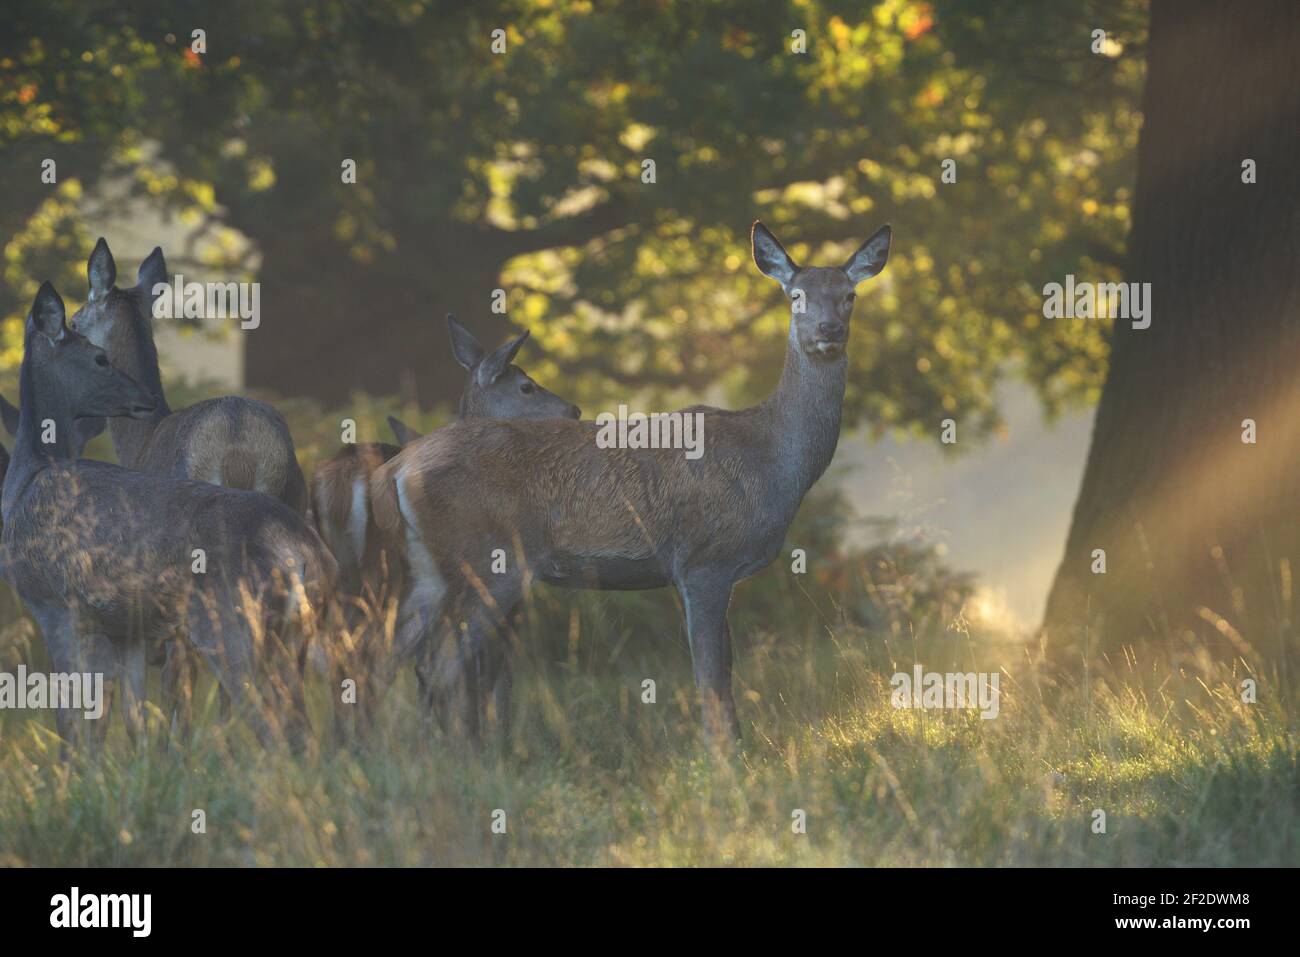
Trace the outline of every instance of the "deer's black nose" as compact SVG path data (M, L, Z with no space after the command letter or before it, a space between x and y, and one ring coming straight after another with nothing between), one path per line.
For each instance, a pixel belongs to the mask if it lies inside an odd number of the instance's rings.
M845 337L847 329L845 323L835 322L820 322L817 327L817 333L819 338L830 341L840 341Z
M569 411L570 417L576 420L581 419L581 409L576 405L571 405Z

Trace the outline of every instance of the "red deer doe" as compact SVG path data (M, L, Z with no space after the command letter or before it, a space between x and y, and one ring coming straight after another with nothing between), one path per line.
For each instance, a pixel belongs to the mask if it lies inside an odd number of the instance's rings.
M775 560L804 495L829 465L837 444L847 368L846 348L856 286L885 268L891 229L885 225L839 267L799 267L762 223L754 223L751 239L755 262L793 301L784 371L773 395L742 412L692 406L704 423L703 455L690 459L674 448L600 448L596 422L466 421L450 425L409 445L374 473L371 490L376 523L395 549L402 549L414 580L404 595L395 651L415 655L422 685L440 703L443 723L476 736L485 720L507 721L509 675L508 621L533 579L579 588L640 589L673 585L682 598L705 727L713 739L738 739L740 732L731 689L732 651L726 616L733 586ZM497 548L511 556L504 572L492 567Z
M271 494L305 517L308 510L307 486L298 463L289 429L282 416L268 404L233 395L212 399L172 412L164 397L152 324L153 287L168 282L162 250L156 247L140 266L137 285L129 290L116 288L116 265L105 239L99 239L87 263L89 299L72 317L72 327L106 352L113 365L150 388L158 403L154 413L140 419L114 418L109 428L117 458L126 467Z
M157 403L154 413L141 419L116 418L108 425L118 461L125 467L270 494L304 517L308 515L308 492L287 423L275 409L265 403L237 396L225 396L203 401L179 411L171 411L164 395L153 329L154 286L167 283L167 269L161 248L155 247L139 268L135 288L116 288L116 265L108 244L101 236L87 261L88 301L72 316L72 328L106 351L112 364L150 389ZM164 651L162 679L166 696L189 706L186 690L193 680L192 663L180 654L182 646L172 642ZM224 694L221 699L223 714L230 704ZM188 720L183 712L176 718Z
M392 417L388 421L400 444L374 443L350 445L315 469L312 481L313 511L320 534L336 556L340 567L340 596L349 603L349 621L362 622L368 616L382 620L389 597L400 594L406 580L406 567L391 553L384 550L374 525L369 493L371 474L420 435ZM488 354L474 336L450 314L446 316L454 357L469 374L459 402L459 418L547 419L580 418L581 409L542 387L512 361L529 335L527 330ZM372 682L374 665L385 659L387 650L374 633L356 636L363 639L354 645L354 635L342 636L330 652L335 687L345 677L370 687L358 698L362 723L372 722L377 699L372 690L383 685L383 681ZM342 713L335 711L341 727Z
M294 511L270 496L74 458L74 422L84 418L129 416L146 421L156 416L156 391L114 368L105 351L66 325L63 301L48 282L41 285L26 323L20 379L20 417L14 449L0 499L6 577L38 623L56 672L103 671L121 676L128 730L139 732L147 656L152 647L179 634L209 664L234 702L255 698L254 667L259 648L269 649L280 624L308 627L331 595L337 566L312 528ZM247 719L265 744L278 729L270 712L252 707ZM292 686L290 720L305 720L299 684ZM58 732L67 740L74 728L70 714L57 711Z
M374 608L384 575L370 508L369 483L372 472L399 452L401 447L421 436L395 418L388 418L399 444L363 443L349 445L316 468L312 478L313 511L318 530L340 564L340 593L358 599L365 598ZM475 337L450 314L446 317L454 356L469 375L458 405L460 419L483 418L526 419L581 418L579 408L545 389L512 362L529 334L525 331L488 355Z

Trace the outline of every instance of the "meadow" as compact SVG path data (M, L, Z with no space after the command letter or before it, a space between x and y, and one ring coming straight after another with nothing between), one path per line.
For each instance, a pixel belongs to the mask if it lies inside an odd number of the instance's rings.
M64 762L50 722L8 712L0 722L0 865L148 866L709 865L1095 866L1294 865L1300 862L1300 780L1294 700L1272 674L1191 654L1180 663L1133 655L1090 664L1067 682L1053 680L1024 646L979 633L959 614L942 625L921 607L866 625L853 622L851 602L832 608L815 582L807 588L773 568L738 591L736 690L746 739L734 755L713 756L701 744L686 642L669 600L539 591L520 628L513 734L474 748L447 738L414 705L414 680L404 675L369 735L336 735L328 720L330 690L312 678L313 737L304 751L262 750L242 725L220 725L213 686L201 685L199 726L189 742L173 741L157 714L146 744L134 748L117 722L100 754L77 750ZM1001 679L1000 711L992 721L970 711L896 709L891 705L889 677L915 661L932 670L997 669ZM39 644L21 620L5 631L5 656L40 662ZM848 595L878 591L879 557L856 557ZM765 626L746 604L771 620L783 610L808 624L801 633ZM1258 680L1258 703L1241 701L1240 681ZM655 681L655 704L642 700L646 678ZM194 810L204 811L205 833L194 833ZM1094 833L1097 809L1105 811L1105 833ZM795 811L805 812L805 833L795 833Z
M343 422L355 422L358 442L386 440L389 412L423 433L447 421L464 375L439 317L452 311L493 341L529 330L525 367L589 415L643 399L663 410L707 399L741 409L776 383L788 326L825 360L843 350L856 285L890 265L858 304L845 380L812 375L760 438L780 456L743 461L797 466L787 431L829 459L830 395L840 436L910 435L954 454L1006 434L1001 390L1015 379L1047 417L1097 409L1063 555L1039 619L1060 633L1106 620L1105 654L1057 662L980 598L992 586L951 567L924 515L859 516L830 470L804 500L778 561L736 590L730 615L742 744L720 755L703 744L687 639L675 594L535 591L516 630L512 730L474 746L441 731L420 706L408 667L362 730L322 671L309 674L310 731L301 747L257 745L247 722L224 720L210 675L199 682L194 734L178 736L156 708L140 741L114 716L102 747L60 742L51 713L0 708L0 866L1294 866L1300 863L1300 639L1289 571L1300 555L1295 509L1300 433L1289 416L1300 353L1297 204L1300 6L1258 0L1247 17L1213 0L1042 0L1032 8L999 0L596 4L585 1L151 4L145 18L110 3L10 3L0 41L0 224L0 392L15 399L29 308L43 280L92 304L81 329L93 328L118 270L84 260L99 234L136 253L163 246L175 275L248 285L251 324L222 358L165 353L171 407L231 391L272 402L287 420L304 473L339 449ZM913 669L997 675L998 712L895 707L890 677ZM0 583L0 672L49 668L34 622ZM1031 527L1038 474L999 473L1009 522ZM89 535L73 557L116 587L124 548L102 558ZM740 505L764 519L794 505L786 488ZM128 531L172 528L137 497ZM1078 307L1062 290L1129 290ZM394 618L378 611L365 627L389 637ZM222 370L227 386L191 382L201 369ZM322 644L347 644L334 617ZM86 455L114 459L106 435ZM43 322L49 344L77 345ZM845 264L842 276L796 266ZM98 380L65 375L72 392Z

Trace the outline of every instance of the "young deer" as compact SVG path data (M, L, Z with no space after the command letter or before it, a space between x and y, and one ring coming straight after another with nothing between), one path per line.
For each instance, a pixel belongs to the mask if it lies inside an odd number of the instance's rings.
M153 287L168 280L162 250L156 247L139 268L137 285L129 290L116 288L116 266L106 241L100 237L87 263L89 299L72 317L72 328L106 351L113 365L142 383L155 395L158 404L153 414L140 419L114 418L109 427L118 461L126 467L271 494L305 517L308 510L307 486L296 457L293 441L283 417L267 404L233 395L207 400L173 413L163 393L152 323Z
M310 627L314 613L331 595L337 567L313 529L283 503L265 495L74 458L74 422L85 418L129 416L144 420L156 414L155 391L113 367L105 351L66 326L63 301L48 282L41 286L27 319L20 379L20 415L15 446L0 498L6 576L39 625L56 672L102 671L121 675L128 729L139 732L147 655L152 644L181 636L206 660L236 703L253 693L255 654L284 623ZM252 708L247 717L262 741L269 742L274 727L262 710ZM75 727L66 711L57 712L59 732L67 740ZM301 686L292 689L295 709L301 708Z
M395 652L416 654L421 683L442 701L445 721L476 735L492 701L501 722L510 681L504 628L532 579L579 588L640 589L673 585L682 598L706 730L716 739L740 737L731 688L732 649L726 616L733 585L774 561L804 495L829 464L837 444L847 367L845 352L856 286L884 269L891 239L888 225L871 237L842 266L803 268L796 264L769 230L755 222L751 237L754 259L761 272L778 281L793 303L784 370L776 390L765 402L739 412L697 406L683 411L704 415L704 453L694 460L675 449L599 448L596 423L471 421L452 424L409 445L374 474L372 496L377 526L404 554L414 580L404 596ZM505 572L493 568L493 550L504 549L509 557Z
M317 467L312 478L313 510L318 530L340 564L340 591L355 598L367 597L372 603L384 576L370 508L369 483L372 472L399 452L401 447L421 436L391 416L388 421L399 444L375 443L351 444ZM553 419L581 417L579 408L538 385L512 361L529 334L525 331L488 355L475 337L452 316L446 316L454 356L469 375L459 402L459 418Z

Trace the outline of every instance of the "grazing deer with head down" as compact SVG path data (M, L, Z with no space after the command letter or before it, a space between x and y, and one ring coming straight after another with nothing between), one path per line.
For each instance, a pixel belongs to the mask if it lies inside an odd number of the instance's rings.
M388 418L399 444L367 443L349 445L316 468L312 478L313 510L318 530L337 558L340 568L340 592L359 598L366 596L373 602L384 575L370 508L369 484L372 473L420 435L396 419ZM526 419L581 418L579 408L542 387L512 361L530 333L526 331L488 354L473 334L449 314L447 320L454 357L469 374L458 405L460 419L485 418Z
M205 659L235 703L254 697L254 660L278 627L291 622L309 627L315 611L331 596L336 565L316 534L297 513L270 496L74 458L74 422L82 418L131 416L144 421L156 413L155 391L113 367L105 351L66 325L63 301L48 282L41 285L26 323L20 381L20 416L15 447L0 498L6 576L37 621L56 672L104 671L121 676L128 730L139 732L147 655L152 645L179 635ZM262 742L270 742L275 723L256 707L247 716ZM60 734L67 740L74 729L69 714L56 712ZM302 719L300 686L292 689L294 717Z
M761 404L738 412L698 406L683 411L704 416L704 454L692 460L673 448L598 448L596 423L473 421L454 423L411 444L377 471L371 485L377 526L404 552L414 580L404 596L395 651L416 654L423 685L441 700L444 721L475 735L493 705L501 722L510 673L504 628L532 579L579 588L638 589L673 585L681 596L706 729L715 737L736 739L740 732L731 690L732 649L726 615L733 585L774 561L804 495L829 465L837 444L847 368L846 348L856 286L884 269L891 240L888 225L867 240L841 267L800 267L762 223L754 223L751 239L755 263L793 299L784 370L775 392ZM492 550L504 548L511 558L504 574L492 569Z
M114 418L109 426L117 459L126 467L271 494L305 517L308 509L307 486L296 457L293 441L283 417L266 403L229 395L200 402L180 411L171 411L164 396L152 324L153 288L168 281L162 250L156 247L140 266L137 285L129 289L116 288L116 265L105 240L100 237L87 263L89 299L72 317L72 327L106 352L114 366L144 384L158 399L154 413L140 419Z

